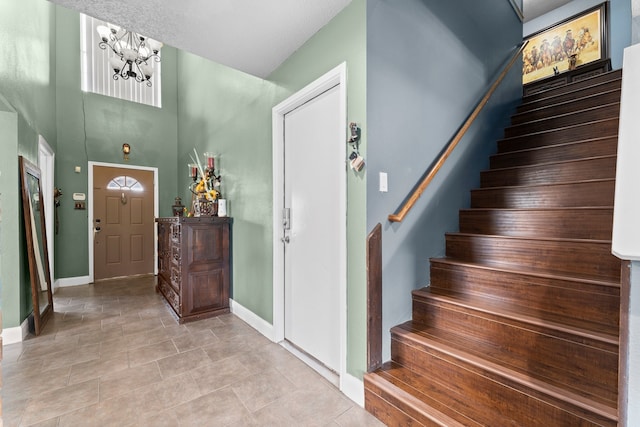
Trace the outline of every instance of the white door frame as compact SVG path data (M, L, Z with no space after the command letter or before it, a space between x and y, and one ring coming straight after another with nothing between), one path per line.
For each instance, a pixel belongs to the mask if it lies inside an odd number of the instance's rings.
M55 284L54 265L55 255L54 251L55 231L55 208L54 203L55 161L55 153L42 135L39 135L38 152L38 161L41 172L42 190L44 200L45 212L45 225L47 240L47 248L49 256L49 268L52 284L52 290L54 293L56 288Z
M285 338L284 246L281 240L282 236L282 211L284 196L284 118L286 114L335 86L339 84L340 116L344 121L345 136L343 140L335 142L344 146L345 155L344 168L341 168L340 177L341 187L338 193L332 196L331 203L337 203L344 220L338 232L340 243L338 250L340 262L338 266L340 278L339 289L339 313L340 334L339 341L340 351L339 386L342 391L346 372L347 314L347 233L346 225L347 217L346 199L347 191L346 159L347 97L346 79L347 75L346 63L342 63L315 81L311 83L273 108L272 113L273 134L272 138L273 160L273 320L274 342L282 342Z
M89 275L89 283L94 283L94 258L93 219L94 215L93 208L94 195L93 186L93 178L94 166L139 170L150 171L154 172L154 217L157 218L159 214L159 196L158 171L158 167L149 167L125 164L119 164L88 161L88 192L87 196L88 222L88 233ZM157 252L154 245L154 274L158 275L157 264ZM157 242L157 227L154 227L154 242Z

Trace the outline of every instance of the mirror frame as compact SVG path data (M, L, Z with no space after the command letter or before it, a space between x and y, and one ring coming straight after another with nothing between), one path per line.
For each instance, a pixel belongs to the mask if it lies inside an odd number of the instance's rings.
M40 180L40 171L37 166L21 156L19 156L19 163L21 179L21 189L23 208L23 214L30 276L31 280L31 288L33 304L34 332L36 336L40 334L46 322L53 311L53 302L47 241L46 228L43 198ZM38 208L40 215L40 225L42 232L42 242L38 242L42 247L44 258L43 263L48 299L48 305L41 314L40 310L40 302L41 286L38 279L38 268L35 256L41 256L35 252L34 238L38 238L33 236L31 218L35 218L31 213L33 208L29 191L28 182L29 177L36 178L38 185L38 195L40 202ZM38 226L38 224L33 224L33 226Z

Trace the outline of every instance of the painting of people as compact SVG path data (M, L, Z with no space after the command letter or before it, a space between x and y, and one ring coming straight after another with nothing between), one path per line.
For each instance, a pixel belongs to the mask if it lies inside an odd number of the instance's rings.
M523 84L525 84L560 73L603 58L606 52L605 21L605 4L576 16L526 38L529 42L523 53Z

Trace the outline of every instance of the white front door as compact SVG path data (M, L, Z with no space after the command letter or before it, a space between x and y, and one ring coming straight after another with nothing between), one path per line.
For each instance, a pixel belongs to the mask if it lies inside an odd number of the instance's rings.
M345 140L344 119L341 115L339 85L333 87L284 115L284 200L283 211L289 210L288 229L284 229L284 252L285 284L284 291L285 339L336 373L340 371L340 342L341 270L344 254L342 249L346 217L340 198L343 193L346 144Z

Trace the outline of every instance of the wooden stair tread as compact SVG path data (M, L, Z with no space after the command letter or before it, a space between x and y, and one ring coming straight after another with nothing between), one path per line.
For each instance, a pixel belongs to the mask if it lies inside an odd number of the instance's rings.
M393 396L394 400L402 401L405 405L409 406L409 411L413 413L412 419L418 422L416 412L436 425L444 427L461 427L476 426L480 427L480 425L470 420L466 424L461 423L442 412L425 403L417 396L421 393L406 383L401 384L395 377L382 374L392 369L407 369L392 362L387 362L383 366L373 373L365 374L365 387L372 383L377 388L381 390L380 394L388 396ZM412 392L407 391L408 387ZM379 396L386 400L385 397Z
M439 340L428 337L429 333L421 333L420 325L413 326L413 322L409 321L393 328L394 333L402 334L406 338L414 342L418 346L427 341L429 346L460 361L492 374L497 378L501 378L538 392L538 397L547 396L552 398L597 414L613 421L617 420L617 408L586 397L565 388L554 385L493 362L482 357L471 353L464 348L458 348ZM391 362L396 369L402 365ZM414 375L423 376L419 373L414 372ZM411 369L404 366L403 369Z
M612 138L617 138L616 134L615 135L608 136L593 138L585 139L574 141L560 142L547 145L523 148L519 148L514 150L506 151L500 151L491 156L494 157L517 153L528 152L533 152L546 150L556 148L563 148L580 146L581 144L590 143L598 143L602 141L610 140ZM604 156L591 156L584 158L602 157Z
M510 154L515 152L537 150L554 147L568 147L589 142L597 142L607 140L613 138L618 138L617 133L613 134L600 136L593 138L584 138L576 140L554 142L550 144L540 145L524 148L517 148L514 150L499 149L495 155ZM515 137L505 138L498 140L498 145L501 147L508 146L511 140L517 140L523 136L513 136ZM546 132L552 132L555 130L550 130Z
M549 184L529 184L527 185L507 186L480 188L473 189L474 192L491 191L499 189L517 189L532 188L549 187ZM615 182L615 178L607 178L603 179L593 179L585 180L569 181L551 184L553 186L558 186L580 184L584 183L607 182Z
M457 292L430 287L426 287L412 291L413 297L426 298L432 298L477 311L515 320L521 323L535 325L592 340L618 346L618 330L589 322L567 319L560 316L553 316L556 318L541 318L540 313L525 306L519 306L515 307L507 305L498 300L462 294ZM547 313L545 317L552 317Z
M504 272L544 278L549 279L558 279L568 281L576 281L601 286L620 288L620 284L618 281L608 280L601 278L594 278L591 276L570 275L560 272L550 272L546 270L536 270L529 267L525 268L517 268L516 266L509 264L494 265L482 263L477 263L451 258L434 258L429 261L444 264L468 266L473 268Z
M523 97L523 104L526 104L540 100L548 101L550 98L554 98L565 94L570 95L588 91L593 88L594 88L599 92L603 86L614 84L621 83L622 77L621 70L615 70L608 73L601 74L585 79L570 83L561 87L553 88Z
M525 236L512 236L459 233L445 233L446 245L445 249L446 257L475 262L480 262L488 266L515 265L535 271L544 271L550 274L574 275L578 276L617 281L620 277L620 269L621 261L611 254L611 240L603 240Z
M608 118L606 119L596 120L586 123L582 123L566 126L561 126L556 128L543 130L520 135L503 138L497 141L499 143L503 142L516 141L520 139L534 137L537 139L543 139L547 136L555 132L566 131L573 135L578 128L587 128L591 129L601 124L605 124L609 122L619 123L619 118Z
M549 112L549 116L553 115L552 110L558 107L564 107L568 108L573 106L575 104L582 104L585 102L594 101L607 95L615 96L621 94L621 90L619 88L615 89L612 89L593 94L589 94L585 96L576 97L570 100L562 99L557 102L549 102L542 105L538 105L533 108L520 112L518 112L512 116L512 120L515 120L519 124L524 122L519 121L529 115L539 113L544 113ZM538 101L531 104L540 104L540 101Z
M545 166L564 165L570 163L586 162L587 161L601 159L614 159L618 157L615 155L605 155L601 156L583 157L581 158L568 160L550 161L539 163L529 164L507 167L502 167L487 169L481 172L493 172L517 170L523 170L543 167ZM532 148L503 153L496 154L493 156L498 156L506 154L537 151L538 150L543 150L548 148L570 146L568 145L579 144L579 142L567 143L550 146ZM614 179L615 177L610 178Z
M606 119L619 116L620 102L618 101L564 113L555 114L551 116L529 120L525 122L511 125L505 128L505 134L516 134L523 129L525 129L524 134L531 133L525 130L529 128L545 130L550 128L570 126L572 125L589 123L593 121ZM557 121L559 124L552 124Z

